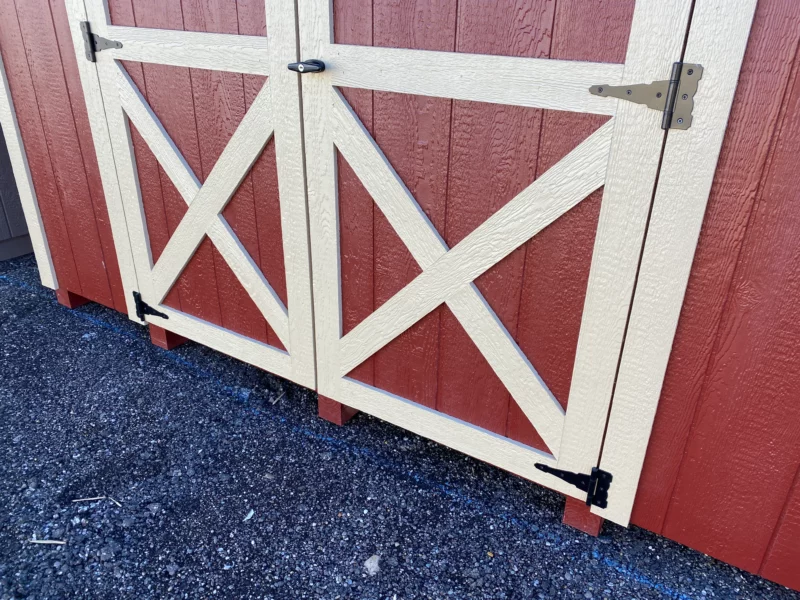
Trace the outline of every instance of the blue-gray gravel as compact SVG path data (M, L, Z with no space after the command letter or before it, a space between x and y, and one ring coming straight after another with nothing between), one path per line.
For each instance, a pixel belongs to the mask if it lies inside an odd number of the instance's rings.
M0 598L356 598L360 599L475 598L798 599L800 595L645 531L608 525L597 540L560 524L563 499L549 491L363 414L341 429L316 418L314 394L193 343L168 353L150 344L146 330L113 311L91 304L71 312L55 303L53 293L41 287L33 260L29 257L0 264ZM33 539L67 542L63 545L32 544ZM76 502L72 500L101 496L100 500Z

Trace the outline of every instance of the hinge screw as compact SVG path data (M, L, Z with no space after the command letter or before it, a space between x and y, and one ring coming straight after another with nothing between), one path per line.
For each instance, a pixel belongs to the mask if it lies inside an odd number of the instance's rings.
M677 121L678 124L682 124L683 122L683 118L678 118Z
M692 70L694 69L688 69L687 73L688 75L692 75L694 71Z

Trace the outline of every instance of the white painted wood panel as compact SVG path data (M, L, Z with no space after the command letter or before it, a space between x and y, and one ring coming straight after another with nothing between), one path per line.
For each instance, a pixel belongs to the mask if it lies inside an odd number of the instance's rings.
M331 85L482 102L541 108L564 111L614 115L617 101L585 93L590 86L602 82L614 85L621 82L623 65L615 64L473 54L330 44L323 47L316 57L324 60Z
M630 516L690 271L735 91L757 0L698 0L695 6L684 58L685 62L701 64L705 69L695 99L692 128L685 131L671 130L668 135L634 299L600 466L614 475L607 510L593 507L592 511L625 526Z
M115 41L122 43L122 48L105 49L99 56L106 60L124 60L193 68L262 75L269 75L268 63L269 50L267 37L168 30L108 25L103 36Z
M57 289L58 284L36 195L18 123L3 61L0 56L0 78L2 85L0 92L0 121L20 199L42 284L50 289Z
M558 459L558 468L587 474L598 462L610 402L659 163L664 137L661 127L661 113L631 102L620 101L615 118L615 126L592 259L567 408L566 422ZM693 0L637 0L627 50L623 82L630 83L648 82L669 77L673 63L680 58Z

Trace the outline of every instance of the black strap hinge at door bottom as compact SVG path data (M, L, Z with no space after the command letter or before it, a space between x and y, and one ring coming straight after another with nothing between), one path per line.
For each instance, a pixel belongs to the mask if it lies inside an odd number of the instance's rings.
M170 318L165 314L157 310L146 303L142 298L140 293L134 290L133 295L135 304L136 314L141 321L145 321L145 316L149 315L166 319Z
M573 485L583 491L587 492L586 505L590 506L594 505L600 508L607 508L608 500L608 492L613 477L611 473L602 470L597 467L593 467L590 474L575 473L551 467L541 463L536 463L534 466L541 471L555 476Z

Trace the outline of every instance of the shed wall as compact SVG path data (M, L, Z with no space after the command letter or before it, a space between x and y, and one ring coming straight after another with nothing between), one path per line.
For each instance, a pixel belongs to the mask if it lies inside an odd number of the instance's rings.
M800 175L796 158L800 152L800 4L791 0L760 0L677 334L634 511L633 522L730 563L800 590L800 403L800 350ZM89 127L62 0L0 0L0 45L59 282L64 289L124 312L125 304ZM443 235L459 237L458 227L470 227L455 216L453 193L461 185L481 219L492 208L477 204L492 189L492 182L445 181L451 163L507 165L527 141L493 136L485 121L518 123L508 111L524 109L426 104L425 98L399 99L366 92L347 93L368 129L390 141L387 151L419 186L427 160L442 165L431 172L441 177L440 216ZM510 0L506 12L534 20L525 30L536 33L536 45L508 33L518 22L503 19L502 3L425 2L425 30L419 39L450 44L447 49L492 53L497 36L505 35L514 47L496 51L579 59L622 61L628 29L604 38L597 33L629 18L626 3L617 3L618 18L601 19L566 0ZM435 399L447 373L470 383L464 394L477 394L506 403L505 434L534 444L532 434L514 420L514 406L460 344L456 327L441 311L403 342L407 347L365 364L357 375L366 380L382 377L400 393ZM356 257L342 275L370 288L343 299L354 325L399 282L392 280L408 257L371 202L343 168L343 251ZM553 360L553 388L568 387L569 369L558 371L574 349L574 321L547 288L526 283L526 257L513 254L494 277L478 283L497 296L498 313L525 336L524 298L537 298L546 331L529 332L531 340L551 339L555 353L541 346L541 361ZM415 46L414 32L390 19L389 4L380 0L336 0L337 42ZM526 118L539 141L524 153L542 169L580 125L555 112ZM545 265L560 265L577 239L553 229L550 241L525 249ZM430 118L409 131L397 126L392 111L420 111ZM589 200L583 216L573 216L575 231L593 230L596 209ZM561 271L559 285L586 285L579 265ZM471 13L476 19L505 25L498 30L469 28ZM121 19L128 1L111 2ZM516 290L512 303L503 295L510 287ZM182 14L179 0L168 3ZM492 15L477 14L490 5Z

